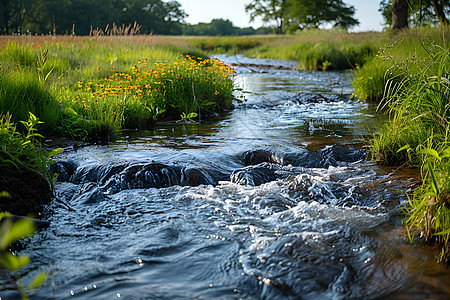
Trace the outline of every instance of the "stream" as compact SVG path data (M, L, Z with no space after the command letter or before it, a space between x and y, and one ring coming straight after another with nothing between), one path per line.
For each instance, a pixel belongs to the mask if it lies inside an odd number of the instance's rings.
M29 293L31 299L434 299L450 299L450 274L445 266L436 263L437 247L423 244L418 238L412 246L402 223L405 218L402 208L408 205L407 192L412 190L417 174L393 168L382 168L364 158L364 141L382 121L374 106L348 97L352 92L352 72L311 72L291 70L296 64L291 62L218 55L227 64L248 64L236 67L235 85L248 93L236 92L236 97L245 97L246 101L222 116L197 124L162 124L152 130L127 130L110 145L94 145L63 153L59 167L68 172L56 185L57 199L50 204L44 218L50 224L27 240L26 245L18 254L28 254L32 262L20 271L25 283L39 273L45 271L49 277L44 284ZM0 300L16 299L17 293L7 287L0 288ZM285 69L266 68L258 65L285 66Z

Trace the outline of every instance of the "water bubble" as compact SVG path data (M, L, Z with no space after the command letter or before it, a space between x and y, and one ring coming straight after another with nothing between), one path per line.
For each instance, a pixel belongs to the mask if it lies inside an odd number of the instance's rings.
M72 289L70 292L70 295L72 295L72 297L75 293Z
M120 298L121 297L120 293L118 293L116 294L117 298Z
M87 292L88 291L88 287L86 285L84 288L83 286L83 290Z
M211 284L209 284L209 287L212 288L214 286Z
M92 286L95 290L97 288L96 284L93 284Z

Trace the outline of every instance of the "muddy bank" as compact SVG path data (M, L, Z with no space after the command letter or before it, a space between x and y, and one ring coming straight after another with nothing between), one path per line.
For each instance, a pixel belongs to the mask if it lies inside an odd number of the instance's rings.
M11 164L2 164L0 167L0 191L9 193L9 197L0 197L0 211L7 211L13 214L23 216L30 215L37 217L42 213L44 206L52 200L53 194L48 182L39 174L35 171L28 170L24 168L19 169Z

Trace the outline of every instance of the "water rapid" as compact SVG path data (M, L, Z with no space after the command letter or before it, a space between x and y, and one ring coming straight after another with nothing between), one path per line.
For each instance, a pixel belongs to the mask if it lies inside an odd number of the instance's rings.
M223 116L198 124L163 124L150 131L126 131L112 144L91 146L61 154L59 167L65 172L56 186L57 199L48 207L45 218L50 224L26 241L26 246L19 252L30 256L31 264L21 271L24 283L42 270L48 274L48 280L30 294L32 299L430 299L450 298L450 276L443 266L435 263L436 249L428 245L411 246L401 222L405 217L401 208L407 205L407 195L416 180L412 175L381 168L364 158L363 137L369 135L380 118L371 105L348 97L352 92L350 72L309 72L292 70L294 63L274 60L251 59L239 56L217 56L228 64L237 64L236 86L242 89L235 96L247 98L245 102ZM6 286L0 293L1 299L14 299L18 295Z

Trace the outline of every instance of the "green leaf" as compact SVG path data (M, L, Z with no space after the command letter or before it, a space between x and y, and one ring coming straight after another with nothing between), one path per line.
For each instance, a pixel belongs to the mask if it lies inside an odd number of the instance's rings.
M398 150L397 149L397 153L398 153L404 150L408 150L411 149L410 145L408 144L402 147Z
M440 162L441 158L442 157L440 157L438 152L434 149L428 148L426 148L422 150L418 153L429 155L439 160Z
M4 191L0 192L0 198L11 198L11 195L7 192ZM0 211L0 216L1 216L3 215L1 214L5 214L1 212ZM1 217L0 218L1 220Z
M438 236L443 235L450 234L450 229L448 229L443 231L433 234Z
M445 158L450 157L450 147L445 149L441 152L441 153L440 157L443 158Z
M42 284L47 278L47 275L45 273L41 273L36 276L35 277L31 283L26 288L30 290L35 288Z
M55 148L57 149L53 149L48 155L48 158L50 158L60 154L64 151L62 148Z
M6 249L12 242L17 241L21 239L34 233L36 229L32 221L28 219L22 219L14 222L8 221L2 224L0 231L3 234L0 238L0 249Z
M15 256L13 255L9 252L8 252L1 255L0 258L1 265L2 265L9 270L14 271L16 271L28 264L30 261L29 257L25 255L21 256Z
M0 220L1 220L5 217L9 217L11 214L8 212L0 212ZM7 192L2 192L5 193L9 195Z
M197 117L198 115L196 112L192 112L188 114L186 118L189 119Z

